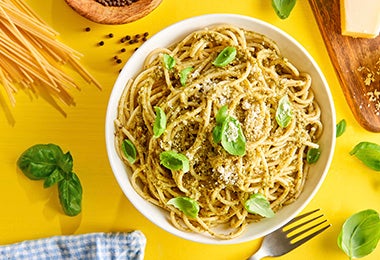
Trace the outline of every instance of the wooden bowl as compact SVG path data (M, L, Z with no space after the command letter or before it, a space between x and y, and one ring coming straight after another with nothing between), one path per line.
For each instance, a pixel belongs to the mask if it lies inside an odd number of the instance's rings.
M140 0L129 5L126 5L121 7L105 6L95 0L65 0L68 5L78 13L84 17L94 22L105 24L123 24L132 22L141 18L147 15L151 12L160 4L162 0Z

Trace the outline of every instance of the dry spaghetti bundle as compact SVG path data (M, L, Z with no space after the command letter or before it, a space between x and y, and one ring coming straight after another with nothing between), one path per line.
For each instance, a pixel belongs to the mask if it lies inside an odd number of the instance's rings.
M51 28L42 20L21 0L1 0L0 5L0 82L11 104L15 106L15 99L14 95L18 89L23 88L28 89L38 94L43 92L43 95L52 97L70 105L74 104L74 100L69 91L70 89L79 87L70 76L65 73L62 67L63 64L68 64L87 81L93 83L100 88L99 84L78 62L82 55L76 51L63 44L56 39L58 33Z
M302 190L307 177L308 167L306 156L308 149L318 149L318 140L322 132L322 124L320 120L320 109L314 97L310 75L301 72L282 55L274 42L261 34L228 25L221 25L193 32L181 41L168 48L155 50L146 59L144 70L128 82L121 98L117 117L115 121L116 148L123 161L133 170L130 178L133 186L140 195L150 202L169 211L172 222L178 229L209 234L220 239L228 239L241 235L248 223L261 220L261 216L248 211L245 204L253 194L264 197L274 212L297 199ZM172 206L171 200L184 197L188 201L195 201L200 209L197 215L189 214ZM163 155L167 156L169 152L189 164L180 168L168 168ZM291 110L291 120L284 124L276 118L280 107ZM155 128L160 109L168 120L163 131L158 135ZM136 154L128 153L125 147L135 147ZM245 150L240 149L242 141L238 143L238 139L246 141ZM219 57L225 57L227 62L217 62ZM226 50L236 54L232 59ZM218 140L222 129L222 144ZM172 165L178 164L175 159Z

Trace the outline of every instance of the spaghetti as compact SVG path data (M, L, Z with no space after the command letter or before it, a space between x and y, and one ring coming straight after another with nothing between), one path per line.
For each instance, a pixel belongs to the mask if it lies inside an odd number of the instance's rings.
M153 51L147 58L141 73L127 83L119 103L118 114L115 120L116 149L123 160L132 170L131 181L132 185L141 196L150 202L169 211L172 222L178 229L209 234L217 238L230 239L239 236L244 230L247 224L261 219L260 215L248 213L243 204L252 194L261 193L270 203L270 207L274 212L297 199L307 178L308 164L305 159L308 149L319 147L317 143L322 131L322 124L320 120L320 110L311 88L311 79L308 74L300 72L286 58L282 57L276 43L261 34L228 25L219 25L194 32L173 46ZM231 155L213 140L212 133L217 123L216 115L221 107L228 106L228 113L239 121L246 139L246 153L242 156ZM160 154L165 151L175 151L187 156L190 163L189 171L169 170L160 164ZM199 215L195 218L188 217L181 211L167 203L171 198L186 196L198 202L200 208ZM287 95L292 111L292 120L288 126L280 127L274 118L280 98ZM154 108L159 106L167 115L167 125L164 133L158 138L153 137L153 127L155 120ZM237 49L236 58L225 67L217 67L212 64L220 52L228 46L232 46ZM136 147L137 159L131 164L121 150L122 143L126 138ZM180 83L179 72L188 67L193 68L184 85ZM163 62L164 53L170 55L176 63L173 69L168 69Z
M14 95L19 88L25 88L44 95L56 98L69 105L74 105L74 100L68 90L71 88L79 88L72 78L67 75L62 67L62 64L68 64L82 77L89 83L93 83L100 88L100 84L80 65L78 61L82 55L76 51L63 44L56 39L58 33L50 27L32 11L30 7L21 0L4 0L0 2L0 24L1 28L0 37L0 81L11 104L15 105L15 99Z

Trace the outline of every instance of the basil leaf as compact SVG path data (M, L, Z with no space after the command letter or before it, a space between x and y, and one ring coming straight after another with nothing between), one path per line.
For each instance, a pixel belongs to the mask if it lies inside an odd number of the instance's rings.
M246 149L246 140L238 120L230 116L229 116L224 120L221 131L222 132L221 139L221 143L223 147L226 151L232 155L243 156L245 155Z
M57 168L45 179L44 184L44 188L46 188L50 187L64 179L64 172L60 169Z
M221 51L213 62L212 64L218 67L223 67L227 65L233 61L235 59L237 52L236 48L232 47L233 46L228 46Z
M281 19L285 19L289 17L290 14L296 3L296 0L272 0L272 6L274 9L276 13Z
M58 161L58 164L61 169L65 172L71 172L73 169L73 159L71 154L69 153L71 152L68 152L62 156Z
M216 115L216 120L217 124L223 124L223 123L227 117L228 115L227 111L228 107L229 106L225 105L221 107L218 111Z
M280 127L285 128L289 125L292 119L292 114L291 105L289 101L288 96L283 96L279 101L278 106L276 112L275 118L277 122Z
M173 69L176 63L175 58L167 54L163 54L163 61L166 69L169 70Z
M177 197L170 199L167 203L168 205L172 205L179 209L180 210L187 216L191 218L197 218L200 208L198 203L195 200L188 197Z
M216 125L213 130L212 134L213 138L213 140L217 145L220 141L221 143L222 137L222 133L223 135L222 129L222 125Z
M159 107L155 107L156 118L154 123L153 128L154 137L157 138L163 134L166 128L167 118L165 112Z
M60 147L56 145L52 144L38 144L29 148L21 154L17 162L18 166L21 170L29 179L36 180L43 179L47 177L60 165L64 165L64 162L60 163L61 160L64 155ZM67 157L66 159L63 161L67 161Z
M320 149L316 148L309 148L307 152L306 159L309 164L312 164L317 162L319 158L321 153Z
M340 249L346 253L350 258L360 258L365 256L371 253L376 247L380 238L380 218L379 213L372 209L367 209L354 214L345 221L343 225L340 233L337 240L337 243Z
M359 142L353 149L350 153L350 155L354 155L360 160L367 166L372 169L376 171L380 171L380 145L376 144L377 143L365 142Z
M257 194L252 194L249 199L245 201L244 206L247 211L252 214L257 214L263 217L272 218L275 214L271 208L270 205L269 201L265 198L265 196L259 193L255 193Z
M75 173L71 172L66 174L65 178L58 183L58 187L60 203L64 211L67 215L72 216L78 215L81 211L82 191L82 187L79 179Z
M44 187L47 188L57 183L58 183L58 189L60 201L64 211L67 215L72 216L77 215L81 211L82 189L79 179L72 171L73 167L73 158L69 151L65 155L59 146L52 144L38 144L31 147L22 153L17 162L18 166L26 176L33 180L44 179Z
M185 87L186 83L188 77L188 74L193 71L193 68L192 67L188 67L180 71L180 82L183 87L184 85Z
M132 142L130 140L126 139L124 139L121 146L122 150L128 161L132 164L136 161L136 156L137 154L136 149Z
M346 128L346 121L347 120L343 119L336 125L336 137L339 137L340 136L345 132Z
M160 163L166 168L170 170L181 170L185 173L189 171L189 162L188 158L184 155L173 151L165 151L160 154Z

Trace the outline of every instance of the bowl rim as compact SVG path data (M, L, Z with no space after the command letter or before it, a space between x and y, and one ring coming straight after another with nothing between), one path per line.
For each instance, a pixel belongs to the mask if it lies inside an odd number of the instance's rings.
M235 244L250 241L264 236L282 226L299 213L306 207L317 192L325 179L330 166L334 152L336 138L335 133L335 109L331 93L326 79L318 65L311 55L307 52L305 48L287 33L267 22L255 18L237 14L219 13L195 16L185 19L168 26L150 37L130 58L124 66L114 84L109 100L106 113L105 128L106 148L109 161L112 171L118 183L124 194L132 204L143 216L162 229L178 237L195 242L207 244ZM192 31L216 24L222 24L233 24L237 26L253 30L251 27L257 27L268 31L269 35L265 33L269 38L273 39L273 34L283 38L296 47L298 52L308 59L310 68L314 70L321 82L322 87L324 91L322 93L327 105L324 109L328 111L327 115L322 115L331 127L327 130L325 127L322 135L327 135L327 142L324 149L330 152L327 154L322 154L325 163L322 167L322 171L319 179L311 189L308 195L300 201L301 196L294 202L279 210L276 214L277 219L282 219L279 222L252 235L241 236L228 240L217 239L207 235L200 234L178 230L166 219L169 225L161 225L159 221L164 221L167 212L154 205L149 206L147 201L140 197L130 184L127 169L118 156L114 144L114 124L113 122L116 117L118 102L127 80L136 76L129 74L130 67L134 65L136 74L141 70L143 61L148 53L159 46L166 47L182 38ZM166 214L158 218L148 213L151 206ZM164 40L167 44L162 43L161 38L166 35L171 36ZM273 220L263 219L259 223L269 222ZM281 43L277 43L282 53ZM177 30L183 31L177 34ZM173 36L171 32L176 32ZM284 208L288 208L285 212Z

